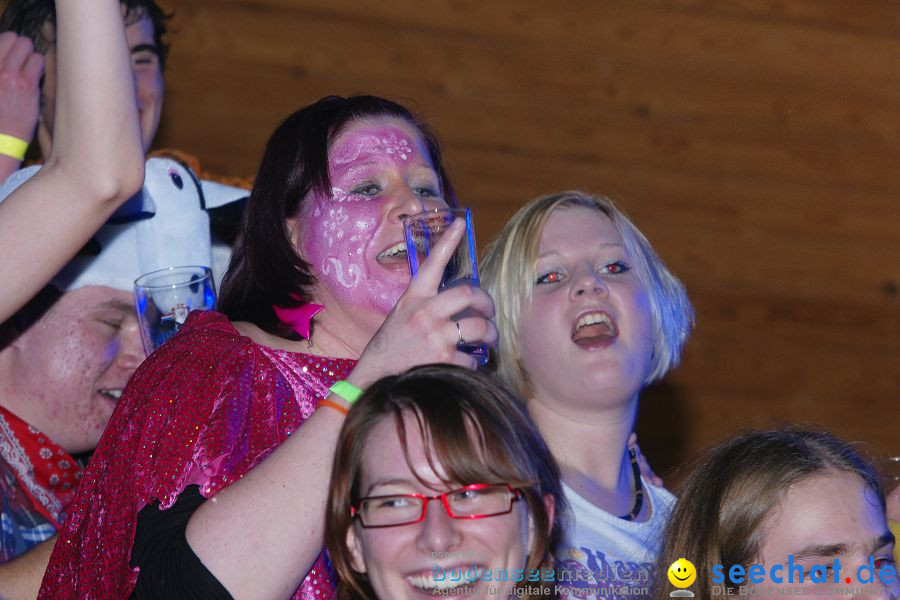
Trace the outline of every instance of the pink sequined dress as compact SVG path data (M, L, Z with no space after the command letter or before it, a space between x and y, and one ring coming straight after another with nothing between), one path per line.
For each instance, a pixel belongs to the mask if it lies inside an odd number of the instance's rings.
M203 496L210 497L250 470L294 432L312 413L317 402L334 382L346 378L356 362L270 349L241 336L223 314L191 313L181 333L146 360L131 379L83 477L44 578L40 598L127 598L134 588L138 572L129 566L138 511L155 499L161 500L161 510L170 507L186 486L197 483ZM329 599L334 595L333 574L323 552L292 598L307 600Z

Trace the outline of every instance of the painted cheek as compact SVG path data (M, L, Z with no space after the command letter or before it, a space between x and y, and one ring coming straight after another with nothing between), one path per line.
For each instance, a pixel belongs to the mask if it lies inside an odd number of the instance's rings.
M349 211L351 224L342 240L334 244L334 252L323 267L323 273L342 286L345 291L344 298L350 304L361 307L371 307L387 315L405 290L408 280L396 280L385 275L377 261L377 254L385 248L375 247L379 226L383 221L381 203L374 201L354 205L360 209Z
M317 198L310 219L312 232L304 246L304 255L313 266L319 278L329 283L331 287L341 292L343 297L354 297L361 286L365 267L366 254L377 228L379 207L376 201L341 204Z
M303 244L303 254L316 272L317 278L334 291L340 299L350 305L373 308L387 315L408 285L408 277L388 276L377 262L377 254L387 248L375 247L379 243L388 244L402 239L398 228L396 241L379 234L384 226L389 195L369 197L349 191L377 176L384 168L407 168L411 161L423 161L422 155L408 136L395 126L365 128L347 136L329 154L329 172L334 186L329 195L315 194L307 219L307 235Z
M337 294L341 300L352 306L375 309L385 314L391 310L406 288L406 281L386 280L376 260L376 253L383 249L372 247L382 219L383 204L377 200L343 203L318 200L310 213L311 233L303 248L304 257L311 263L318 279Z

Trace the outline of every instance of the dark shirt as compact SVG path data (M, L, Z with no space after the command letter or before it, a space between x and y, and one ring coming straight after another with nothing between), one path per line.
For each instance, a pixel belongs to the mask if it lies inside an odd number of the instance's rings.
M136 599L178 598L183 599L213 599L232 600L232 596L201 562L186 540L186 528L191 515L207 500L200 494L198 485L189 485L178 497L172 507L164 511L159 511L159 501L155 501L138 512L135 536L130 565L140 569L137 583L131 598Z

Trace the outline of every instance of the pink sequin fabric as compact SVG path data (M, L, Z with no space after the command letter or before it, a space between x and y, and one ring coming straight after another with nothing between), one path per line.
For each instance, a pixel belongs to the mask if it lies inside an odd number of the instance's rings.
M127 598L134 588L138 572L129 567L138 511L156 498L168 509L187 485L198 484L203 495L209 497L241 477L274 450L308 418L333 382L346 378L355 363L351 360L326 358L265 348L240 335L225 316L215 312L191 313L182 331L144 362L130 381L83 478L44 577L40 598ZM320 600L334 597L334 578L324 550L292 598L307 600Z

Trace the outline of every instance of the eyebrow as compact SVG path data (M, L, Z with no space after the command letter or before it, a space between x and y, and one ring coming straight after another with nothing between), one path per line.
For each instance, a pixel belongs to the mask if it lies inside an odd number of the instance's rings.
M411 485L411 483L408 479L398 478L389 478L387 479L380 479L373 482L366 488L365 496L371 495L372 490L380 486L393 485Z
M134 308L131 304L118 300L113 299L105 302L99 305L100 308L110 309L130 313L134 311Z
M597 245L597 248L603 249L614 248L625 248L624 244L616 242L608 242ZM536 259L544 258L550 256L555 256L559 255L559 252L552 250L551 251L539 254Z
M793 553L794 560L798 561L813 557L830 557L843 555L848 552L848 546L844 543L839 543L835 544L817 544L811 545ZM877 538L873 540L871 547L872 552L895 541L892 533L888 531Z
M804 547L804 548L793 553L794 560L798 561L813 557L830 557L842 555L847 553L848 546L842 542L837 544L816 544Z
M377 165L379 162L373 159L369 159L362 162L352 161L347 162L340 165L342 168L347 164L346 170L348 171L359 168Z
M874 540L872 547L873 551L881 548L890 544L895 543L895 537L892 532L887 531L879 537Z
M340 165L347 172L365 167L374 166L380 166L383 162L383 158L365 158L362 162L352 161L347 162ZM409 166L419 168L427 169L436 172L435 168L426 162L421 160L416 160L409 163Z
M159 55L159 51L156 45L148 43L143 43L135 46L130 49L130 53L133 54L142 52L147 51Z

